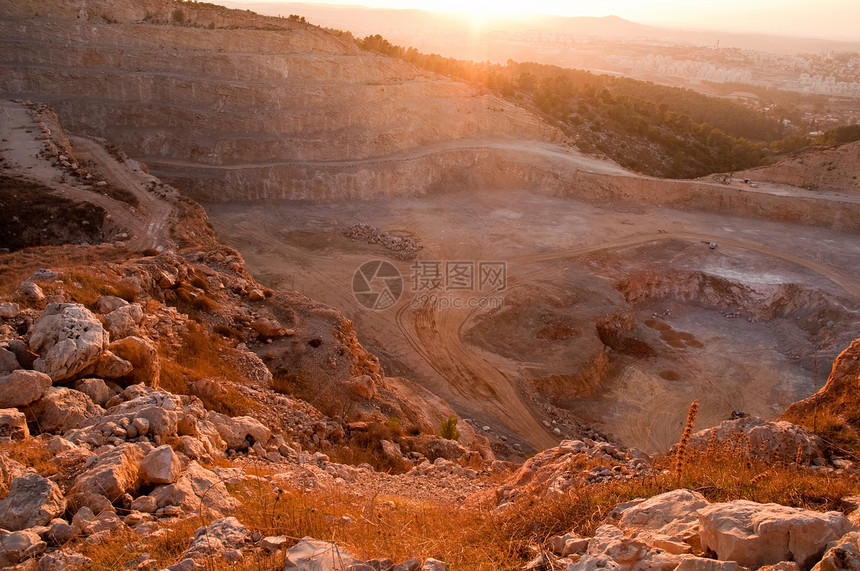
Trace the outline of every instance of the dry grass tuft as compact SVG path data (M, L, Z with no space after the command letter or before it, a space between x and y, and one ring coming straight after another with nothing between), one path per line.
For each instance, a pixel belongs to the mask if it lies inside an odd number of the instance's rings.
M675 474L678 481L680 481L684 468L689 441L694 429L695 421L700 403L696 400L691 403L689 407L684 429L676 451L676 457Z
M233 350L227 344L224 338L207 330L205 326L192 322L181 338L181 344L178 349L162 346L161 351L163 355L160 382L161 388L176 394L190 394L190 384L204 378L222 382L223 393L216 395L199 395L207 408L232 416L248 414L261 407L259 403L241 394L226 381L244 382L245 377L239 368L224 357Z
M48 451L45 445L45 441L39 438L29 438L22 441L15 441L4 443L0 443L0 455L7 457L35 470L36 472L45 477L57 474L58 468L56 464L52 461L54 455Z

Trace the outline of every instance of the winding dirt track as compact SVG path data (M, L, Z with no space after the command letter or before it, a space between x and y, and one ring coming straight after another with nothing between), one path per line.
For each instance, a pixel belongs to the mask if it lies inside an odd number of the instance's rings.
M173 207L146 189L140 178L125 165L120 163L101 146L92 140L81 137L69 136L79 158L88 158L98 164L107 180L116 186L133 192L139 200L141 211L132 223L132 237L129 243L130 247L138 249L152 248L163 244L167 233L166 227ZM114 212L115 208L108 211Z
M140 250L168 244L167 224L174 206L147 190L145 182L152 177L131 170L128 165L120 163L99 144L84 137L68 136L78 159L88 159L94 162L108 181L115 186L132 192L139 199L139 206L135 208L74 181L62 182L67 179L63 170L40 156L44 143L41 137L41 128L26 106L9 101L2 101L0 105L0 131L4 140L2 152L8 167L15 173L38 182L67 198L91 203L104 209L110 215L112 227L125 229L131 236L127 244L131 249Z
M422 307L416 310L407 303L398 308L396 315L397 326L416 352L450 384L451 388L467 400L474 402L538 449L554 446L558 440L547 432L520 396L512 380L462 342L463 329L480 309ZM520 280L521 268L530 264L577 257L597 252L641 245L653 242L671 240L718 242L723 245L752 251L799 265L829 279L855 298L860 299L860 281L832 267L809 259L744 240L686 232L633 235L607 243L516 257L509 260L508 272L511 279ZM673 433L678 421L677 415L665 415L654 418L649 427L640 427L659 440L663 436Z

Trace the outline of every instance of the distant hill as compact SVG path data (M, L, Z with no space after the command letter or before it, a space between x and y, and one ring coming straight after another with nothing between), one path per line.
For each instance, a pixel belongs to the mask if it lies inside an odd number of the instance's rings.
M255 11L261 14L280 15L299 14L315 24L347 30L360 35L380 33L395 42L413 46L423 51L434 51L453 57L468 57L461 50L457 51L453 46L438 46L434 49L431 40L457 36L463 44L468 44L467 38L475 36L475 32L515 32L530 31L620 39L646 38L704 46L732 47L783 54L814 53L826 51L860 52L860 41L835 41L831 39L744 33L721 30L675 29L644 25L615 16L601 17L562 17L552 16L505 18L494 19L480 30L474 30L472 24L457 16L410 9L379 9L360 6L304 3L257 2L243 3L227 0L224 4L231 7ZM475 45L469 51L479 51Z

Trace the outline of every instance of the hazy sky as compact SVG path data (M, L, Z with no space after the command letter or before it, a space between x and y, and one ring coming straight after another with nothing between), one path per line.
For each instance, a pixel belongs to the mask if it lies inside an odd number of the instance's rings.
M479 15L523 13L524 9L533 12L571 16L600 16L615 15L644 24L683 26L688 28L715 29L744 32L753 31L836 39L860 39L860 0L592 0L332 0L312 0L306 3L345 4L356 4L374 7L397 8L415 8L427 10L466 11Z

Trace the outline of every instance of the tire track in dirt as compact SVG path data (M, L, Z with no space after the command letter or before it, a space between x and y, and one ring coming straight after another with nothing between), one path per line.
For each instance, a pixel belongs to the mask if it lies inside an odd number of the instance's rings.
M471 351L462 341L463 328L481 309L467 310L452 308L441 309L429 307L414 309L408 304L403 304L396 313L397 326L414 350L465 399L474 403L474 408L486 411L537 448L552 446L557 442L537 420L532 410L524 403L510 379L485 359ZM747 250L780 259L803 267L825 277L856 298L860 300L860 282L837 269L822 263L746 240L688 232L671 232L629 236L606 243L510 258L509 274L516 274L518 269L531 264L582 256L598 252L636 246L659 241L674 240L716 242L724 245ZM680 412L674 416L655 418L647 430L663 440L674 431L677 420L684 415ZM517 276L511 276L519 282L528 283Z

